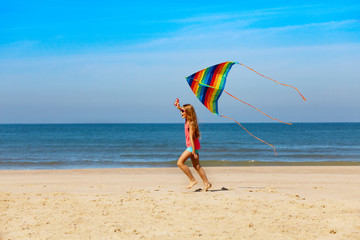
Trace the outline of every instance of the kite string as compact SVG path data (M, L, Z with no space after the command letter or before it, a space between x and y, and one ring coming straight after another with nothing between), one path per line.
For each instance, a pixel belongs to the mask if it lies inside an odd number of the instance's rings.
M263 77L273 81L281 85L290 87L296 90L300 95L303 99L303 100L308 101L305 98L296 87L289 85L281 83L273 79L263 75L259 73L253 69L243 64L238 62L238 64L243 66L254 72Z
M275 156L277 156L276 150L274 146L273 145L268 143L261 139L255 136L251 133L243 126L240 123L233 119L229 117L223 115L219 115L219 116L230 119L231 120L232 120L242 127L248 134L260 141L272 147L275 153Z
M255 109L263 114L268 117L272 119L280 122L285 124L292 125L292 123L284 122L282 120L276 119L263 112L257 108L251 105L250 104L239 99L228 92L224 90L224 92L228 94L230 96L243 103Z
M251 105L250 104L239 99L228 92L224 90L222 90L230 96L243 103L255 109L263 114L268 117L272 119L280 122L285 124L292 125L292 123L290 123L284 122L278 119L276 119L263 112L257 108ZM199 80L193 80L196 81L200 84L199 85L207 86L206 87L217 89L216 88L206 84L204 84L198 81Z

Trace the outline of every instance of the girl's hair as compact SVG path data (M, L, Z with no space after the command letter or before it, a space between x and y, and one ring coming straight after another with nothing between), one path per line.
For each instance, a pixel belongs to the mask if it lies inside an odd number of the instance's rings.
M183 107L186 113L187 117L186 116L186 121L191 125L194 130L194 133L193 138L196 139L200 139L200 133L198 124L197 117L195 110L193 106L189 104L184 104Z

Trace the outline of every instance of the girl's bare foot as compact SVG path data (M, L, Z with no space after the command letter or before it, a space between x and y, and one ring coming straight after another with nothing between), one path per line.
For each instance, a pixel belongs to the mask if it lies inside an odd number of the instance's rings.
M204 184L204 188L203 192L205 192L212 187L212 184L210 183L206 184Z
M194 181L190 181L190 182L186 188L189 189L191 189L195 184L196 186L197 182L195 179Z

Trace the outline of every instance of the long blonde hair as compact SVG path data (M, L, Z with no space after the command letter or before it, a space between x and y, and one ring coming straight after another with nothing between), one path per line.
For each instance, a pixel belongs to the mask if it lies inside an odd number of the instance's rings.
M194 139L200 139L200 132L198 124L197 117L194 107L190 104L184 104L183 107L186 113L186 120L192 127L194 129L193 136Z

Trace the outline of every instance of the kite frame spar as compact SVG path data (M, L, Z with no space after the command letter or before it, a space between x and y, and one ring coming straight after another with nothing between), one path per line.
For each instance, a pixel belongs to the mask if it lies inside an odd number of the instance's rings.
M263 112L257 108L237 98L231 94L224 90L227 76L231 68L234 64L238 64L243 66L263 77L273 81L281 85L290 87L295 89L306 102L306 98L302 95L298 89L290 85L281 83L273 79L263 75L259 73L253 69L241 63L237 62L228 61L206 68L191 75L185 78L187 81L190 87L199 100L201 101L208 110L217 115L232 120L242 127L245 131L253 137L260 141L265 143L273 148L276 156L277 156L276 150L274 146L257 137L252 134L243 126L238 122L232 118L219 114L218 109L218 101L223 91L230 96L243 103L255 109L271 119L278 121L282 123L292 125L291 123L284 122L278 119L274 118Z

